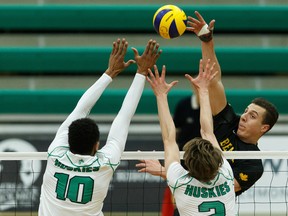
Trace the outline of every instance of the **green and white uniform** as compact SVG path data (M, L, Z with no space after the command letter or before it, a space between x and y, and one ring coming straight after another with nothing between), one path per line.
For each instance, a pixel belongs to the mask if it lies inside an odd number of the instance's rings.
M69 151L68 138L68 127L74 120L87 117L90 111L105 89L112 80L109 76L104 73L84 94L73 111L63 123L58 130L56 135L48 150L47 166L43 178L43 183L41 189L39 212L39 216L69 216L73 215L90 216L103 216L102 212L103 202L107 194L110 181L115 170L119 164L121 156L124 150L128 134L128 129L132 118L135 112L144 88L145 82L145 75L136 74L132 84L127 93L120 110L113 122L105 145L102 149L98 150L95 156L80 155L74 154Z
M235 215L235 202L234 181L233 172L227 160L223 157L224 163L220 168L217 175L213 180L208 183L204 183L199 181L195 178L189 176L187 171L182 167L180 163L176 162L172 163L168 168L167 173L167 178L168 184L175 199L177 207L181 216L206 216L210 215L217 216L231 216Z

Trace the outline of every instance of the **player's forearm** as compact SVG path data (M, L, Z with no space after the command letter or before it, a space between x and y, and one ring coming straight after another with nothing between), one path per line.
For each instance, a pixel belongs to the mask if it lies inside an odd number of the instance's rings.
M210 141L214 147L215 148L217 148L221 150L219 146L218 142L214 134L213 127L213 120L211 106L210 107L209 91L206 89L201 89L199 90L200 106L200 119L201 133L201 137L205 139Z
M132 118L135 113L137 107L143 91L145 83L145 76L144 76L140 74L136 74L132 83L128 91L122 104L122 106L119 112L113 122L107 139L107 143L111 143L116 144L117 147L121 152L125 150L124 149L126 141L128 135L128 131L130 124Z
M146 77L143 75L137 72L130 87L125 97L120 110L119 113L120 114L121 112L121 115L127 117L125 118L131 119L135 113L136 110L142 94L144 89Z
M112 78L106 74L104 73L90 88L86 91L80 99L76 106L75 111L77 111L81 117L83 117L87 116L92 108L98 100L108 85L112 82Z
M209 91L206 89L201 89L197 92L199 92L200 106L200 117L201 133L202 137L206 139L206 136L209 134L213 134L213 124L212 113L209 98Z
M206 63L209 58L211 63L215 63L214 67L214 71L218 71L217 75L215 76L210 85L209 89L209 93L210 101L212 112L213 115L216 115L223 110L227 103L225 92L223 84L221 80L221 69L215 53L213 38L211 41L207 42L202 42L202 52L203 64L207 64Z
M167 95L160 95L162 96L157 96L157 100L158 114L160 125L162 136L163 142L167 144L170 144L173 140L175 143L176 135L176 131L175 127L169 108L168 102Z
M204 66L209 58L211 62L215 63L214 69L216 70L214 71L218 71L217 77L215 77L215 80L217 80L221 79L221 70L220 65L217 58L214 45L214 39L210 40L212 41L207 42L203 42L201 43L202 49L202 53L203 65L204 63Z

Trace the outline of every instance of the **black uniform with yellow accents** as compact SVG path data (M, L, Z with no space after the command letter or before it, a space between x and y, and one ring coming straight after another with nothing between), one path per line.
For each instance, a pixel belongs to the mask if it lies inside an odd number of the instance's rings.
M236 133L238 126L240 118L234 111L232 107L228 103L225 108L218 114L214 118L214 132L220 146L223 151L260 151L257 145L244 142L240 140ZM239 195L251 187L262 175L264 171L262 161L261 159L239 159L235 160L228 160L232 168L234 175L234 177L238 182L241 187L241 191L236 192L237 197Z

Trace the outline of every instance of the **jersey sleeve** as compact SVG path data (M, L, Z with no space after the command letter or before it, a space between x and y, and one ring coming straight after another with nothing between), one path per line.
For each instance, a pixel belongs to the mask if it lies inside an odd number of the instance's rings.
M120 110L113 122L110 129L105 146L98 152L104 153L108 157L109 157L112 163L118 163L124 150L128 134L128 131L132 117L133 117L137 107L143 91L145 83L145 76L137 73L134 78L132 83L125 97Z
M61 125L58 130L54 139L49 147L48 152L51 152L55 147L60 146L68 146L68 128L69 126L74 120L87 117L89 114L92 108L98 100L104 91L107 86L112 82L112 78L106 74L104 73L81 97L76 106L72 112ZM57 106L57 104L54 105Z
M177 187L177 182L180 177L186 175L188 172L183 168L179 162L174 162L172 163L171 163L167 170L167 174L166 172L167 177L167 181L168 185L171 189L172 191L174 190L172 189Z
M263 165L261 159L250 159L248 160L234 160L238 162L237 163L233 168L234 177L238 182L241 187L241 191L236 192L237 197L239 195L248 189L253 185L255 184L257 180L261 177L264 171Z

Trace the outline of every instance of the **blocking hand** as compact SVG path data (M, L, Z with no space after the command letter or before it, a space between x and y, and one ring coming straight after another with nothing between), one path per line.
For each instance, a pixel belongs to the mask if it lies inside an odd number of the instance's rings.
M133 47L132 49L134 53L134 57L137 65L138 66L137 73L139 73L145 76L149 75L148 74L148 69L155 65L162 52L161 48L159 51L159 44L155 42L157 41L150 39L152 40L149 40L144 51L142 55L140 56L137 49Z
M112 78L116 77L117 75L133 63L136 61L131 59L126 62L124 62L124 59L127 52L128 43L124 38L121 40L118 38L117 40L113 42L113 48L110 55L108 66L108 68L105 73L111 77Z

